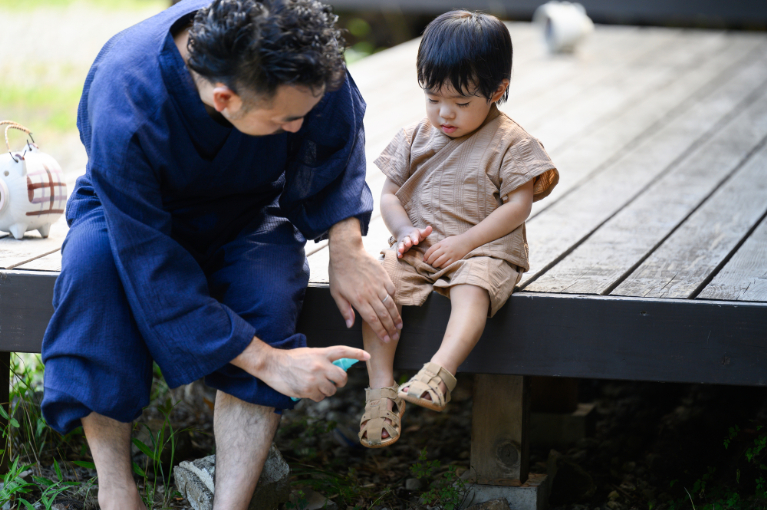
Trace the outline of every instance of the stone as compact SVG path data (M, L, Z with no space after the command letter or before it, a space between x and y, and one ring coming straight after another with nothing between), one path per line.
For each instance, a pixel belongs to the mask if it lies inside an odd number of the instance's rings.
M499 498L475 505L474 505L466 510L511 510L507 500L503 498Z
M184 461L174 468L173 473L177 489L189 502L194 510L212 510L214 490L215 470L215 455L191 461ZM287 501L290 495L289 480L289 467L275 446L271 445L268 456L249 506L249 510L277 510L279 506Z
M420 479L416 478L408 478L405 482L405 486L406 490L411 491L417 491L421 490L422 486L422 482Z
M320 493L309 488L305 488L300 491L303 495L299 495L299 491L296 491L290 494L289 499L294 506L294 508L299 508L303 510L338 510L337 504ZM251 507L252 510L256 507Z
M504 499L512 510L544 510L547 506L549 485L547 475L541 474L530 474L526 483L507 486L491 485L485 485L470 483L465 483L466 495L461 508L464 509L497 499Z
M614 490L608 494L608 499L612 501L620 498L620 494L616 491Z

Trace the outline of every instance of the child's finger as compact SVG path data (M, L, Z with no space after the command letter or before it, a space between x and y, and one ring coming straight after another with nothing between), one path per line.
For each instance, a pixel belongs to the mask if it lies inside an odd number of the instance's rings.
M427 226L427 227L423 229L419 229L420 239L422 240L429 236L433 230L431 226Z

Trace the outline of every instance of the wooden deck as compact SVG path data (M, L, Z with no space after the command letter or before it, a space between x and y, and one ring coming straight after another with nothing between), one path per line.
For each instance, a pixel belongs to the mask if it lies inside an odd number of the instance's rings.
M767 385L767 34L651 28L600 26L575 56L548 56L537 27L517 22L509 25L516 52L509 102L501 108L542 142L561 172L561 182L549 198L535 204L527 229L532 266L507 306L489 324L485 336L509 340L480 346L461 369L474 372ZM6 236L0 240L0 341L4 350L36 350L51 312L50 291L60 264L59 248L67 228L60 222L45 241L30 233L22 242ZM385 178L372 162L400 127L424 117L423 96L414 77L418 41L411 41L351 65L351 71L368 104L366 119L368 182L377 200ZM306 245L313 278L300 328L308 332L311 343L360 342L358 331L347 331L326 292L328 248L324 243ZM407 310L399 360L402 367L417 368L444 328L448 301L435 295L422 309ZM376 255L390 236L376 211L364 246Z

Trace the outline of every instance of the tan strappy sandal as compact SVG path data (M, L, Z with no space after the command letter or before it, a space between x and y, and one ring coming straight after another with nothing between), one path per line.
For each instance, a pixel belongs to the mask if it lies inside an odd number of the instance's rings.
M425 364L423 368L405 384L401 385L398 391L398 396L408 402L420 406L436 411L443 411L446 405L451 399L451 393L457 383L456 378L445 369L436 363L429 362ZM446 385L446 391L444 395L438 386L441 381ZM422 397L425 392L431 397L431 401ZM407 392L402 391L405 388L409 388Z
M380 448L388 446L396 442L401 434L401 417L403 416L406 404L397 394L398 386L394 386L374 389L366 388L366 402L365 411L360 421L361 429L358 435L362 445L368 448ZM391 400L394 404L392 410L388 410L387 400ZM386 430L389 435L387 439L382 439L382 430ZM385 419L391 420L389 424ZM361 423L365 423L364 428Z

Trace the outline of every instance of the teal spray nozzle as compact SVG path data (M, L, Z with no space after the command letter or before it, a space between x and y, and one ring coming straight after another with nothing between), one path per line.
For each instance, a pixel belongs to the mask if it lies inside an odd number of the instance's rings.
M348 358L341 358L331 362L335 365L341 368L345 371L348 371L348 369L359 361L359 360ZM299 401L301 398L291 397L291 400L295 401Z

